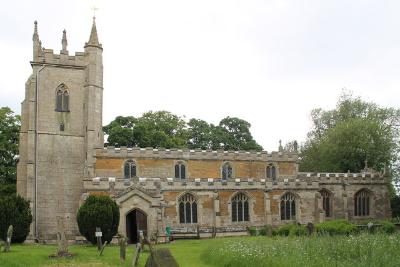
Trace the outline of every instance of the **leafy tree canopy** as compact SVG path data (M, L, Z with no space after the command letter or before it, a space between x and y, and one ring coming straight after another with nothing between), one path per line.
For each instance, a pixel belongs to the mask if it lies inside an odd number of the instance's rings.
M196 119L192 119L187 123L183 118L166 111L160 111L154 112L150 111L145 113L140 118L130 117L124 117L120 116L103 128L104 132L108 135L108 144L114 146L136 146L140 147L169 148L212 149L237 150L262 150L262 148L253 138L250 132L250 125L247 121L237 118L225 117L218 125L210 124L204 120Z
M11 184L16 183L16 169L18 150L18 145L20 126L20 116L14 114L10 108L6 107L2 107L0 110L0 184Z
M358 97L354 97L350 94L343 93L340 98L335 109L326 111L321 109L314 109L311 114L313 125L313 129L308 133L308 138L301 148L301 154L300 171L311 171L358 172L365 168L365 164L377 171L382 171L386 166L390 169L394 178L398 177L399 165L399 148L400 110L392 108L383 108L373 103L363 101Z

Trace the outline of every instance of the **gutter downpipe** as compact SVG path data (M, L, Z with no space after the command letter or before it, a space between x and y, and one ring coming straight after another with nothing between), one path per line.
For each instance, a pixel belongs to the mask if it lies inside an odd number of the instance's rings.
M42 70L48 65L44 64L39 69L36 74L35 98L36 103L35 112L35 163L35 188L34 203L35 225L35 242L39 242L38 230L38 226L37 203L37 195L38 184L37 180L38 174L38 147L37 149L38 143L38 125L39 119L38 115L39 107L38 100L39 102L39 75Z

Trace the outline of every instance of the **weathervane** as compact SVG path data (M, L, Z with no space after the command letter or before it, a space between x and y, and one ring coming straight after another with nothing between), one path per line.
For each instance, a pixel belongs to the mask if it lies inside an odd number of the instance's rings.
M93 17L95 20L96 16L96 11L99 9L95 6L92 7L93 13Z

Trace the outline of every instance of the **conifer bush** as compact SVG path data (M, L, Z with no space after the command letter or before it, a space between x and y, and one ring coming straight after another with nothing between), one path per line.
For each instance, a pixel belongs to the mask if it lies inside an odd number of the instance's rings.
M20 196L15 194L13 194L8 196L0 197L0 239L6 240L8 227L12 224L14 229L11 242L16 243L21 243L25 241L30 229L30 225L32 221L32 216L30 207L29 202Z
M111 241L113 236L117 234L119 222L119 209L116 203L109 196L101 195L90 195L79 209L77 215L77 221L80 233L90 242L93 244L96 244L97 240L95 235L96 227L100 227L102 232L102 242Z

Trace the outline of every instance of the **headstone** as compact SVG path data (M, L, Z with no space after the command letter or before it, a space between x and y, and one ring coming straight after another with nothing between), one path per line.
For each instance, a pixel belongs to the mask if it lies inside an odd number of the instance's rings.
M100 251L102 247L102 234L101 229L100 227L96 227L96 230L95 235L97 239L97 243L98 251Z
M102 246L101 250L100 251L99 256L102 256L103 252L105 248L108 243L108 241L106 241Z
M314 224L310 222L307 224L307 232L308 236L311 236L313 234L314 230Z
M367 225L368 229L369 232L372 233L374 229L373 228L374 226L373 222L370 221Z
M64 225L62 217L57 217L57 244L58 246L57 251L57 255L61 256L69 254L68 253L68 242L67 242L64 230Z
M120 235L118 242L119 243L120 251L120 259L121 263L125 262L126 256L126 243L127 245L126 238L122 235Z
M141 250L141 244L139 243L137 243L136 248L134 252L134 255L132 259L132 267L137 266L138 264L138 262Z
M14 226L10 225L7 232L7 236L4 249L3 251L5 252L9 252L10 250L12 237L13 231L13 227Z

